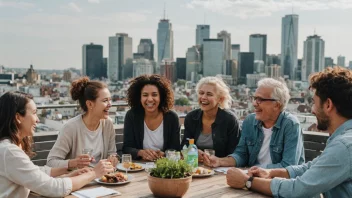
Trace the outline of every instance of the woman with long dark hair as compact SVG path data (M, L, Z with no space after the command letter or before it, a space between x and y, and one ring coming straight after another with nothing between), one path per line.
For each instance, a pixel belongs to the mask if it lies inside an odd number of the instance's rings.
M31 95L19 92L6 92L0 99L0 179L0 197L28 197L30 190L45 196L54 197L62 197L68 195L72 192L82 187L94 179L114 170L110 162L103 160L93 169L86 168L68 173L66 168L51 168L46 166L42 167L34 165L30 159L34 154L32 151L32 137L35 131L35 128L39 120L36 113L37 109ZM53 178L58 176L62 178Z

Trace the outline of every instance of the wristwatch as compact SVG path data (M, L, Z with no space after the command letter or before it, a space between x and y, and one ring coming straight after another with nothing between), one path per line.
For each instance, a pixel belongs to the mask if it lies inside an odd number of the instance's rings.
M246 181L245 186L247 189L250 189L252 185L252 182L254 178L252 176Z

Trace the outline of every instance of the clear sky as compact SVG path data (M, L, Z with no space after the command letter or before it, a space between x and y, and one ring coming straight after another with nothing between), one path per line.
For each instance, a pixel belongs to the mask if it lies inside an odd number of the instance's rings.
M82 45L92 43L104 45L104 56L108 57L108 38L118 32L128 33L133 39L133 51L137 52L137 46L141 38L151 38L155 45L158 21L163 17L164 2L166 9L166 14L173 26L174 34L174 57L185 57L186 49L195 44L195 33L196 25L205 23L210 25L211 38L215 38L218 32L225 30L231 33L232 44L241 44L241 51L249 51L249 35L255 33L267 34L267 54L279 54L281 50L281 19L284 15L293 13L299 15L298 59L303 57L303 41L315 32L325 40L325 55L333 58L336 64L338 55L346 56L346 65L352 58L352 0L240 0L0 0L0 65L7 67L28 67L32 62L35 69L53 68L62 69L70 67L82 68Z

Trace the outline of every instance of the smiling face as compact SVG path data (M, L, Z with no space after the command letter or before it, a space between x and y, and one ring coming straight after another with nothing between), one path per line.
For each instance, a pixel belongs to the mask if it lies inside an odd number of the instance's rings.
M18 125L18 129L22 137L31 136L33 136L34 135L36 126L39 121L37 114L37 109L35 104L33 100L31 99L30 98L25 108L26 110L26 112L24 116L18 113L16 114L16 118Z
M254 111L256 115L256 119L261 121L265 124L264 125L268 122L275 122L277 118L281 111L279 103L276 101L262 101L259 105L256 101L252 101L252 103L254 107ZM273 88L265 87L259 87L256 91L254 95L255 97L259 97L265 99L270 99L273 91Z
M111 106L111 95L108 89L106 88L102 88L104 89L100 89L98 93L98 96L95 101L87 101L88 112L100 118L98 119L107 119L109 116L109 110Z
M313 103L312 110L312 114L314 114L316 116L317 120L317 129L323 131L325 131L329 128L330 124L330 120L329 118L323 110L324 106L321 101L319 97L314 93L314 95L312 99Z
M200 86L198 92L198 102L201 109L201 110L206 112L207 111L213 110L218 108L219 103L223 100L222 98L218 96L216 89L216 86L211 84L204 84Z
M146 85L142 88L141 93L141 102L143 109L144 107L145 112L152 113L159 111L160 98L160 94L158 88L154 85Z

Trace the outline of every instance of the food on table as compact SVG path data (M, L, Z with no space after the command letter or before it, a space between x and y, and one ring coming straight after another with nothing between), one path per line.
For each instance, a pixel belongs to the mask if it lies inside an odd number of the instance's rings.
M115 172L117 173L113 173L107 174L101 177L100 180L101 182L110 183L115 183L124 182L128 180L128 177L122 173L120 172Z
M193 175L207 175L211 173L212 171L212 170L201 167L196 168L193 172Z
M131 170L142 169L142 166L136 163L130 162L130 168Z

